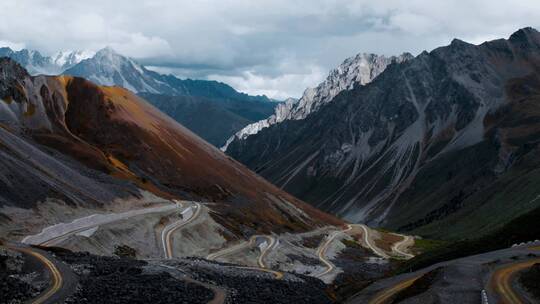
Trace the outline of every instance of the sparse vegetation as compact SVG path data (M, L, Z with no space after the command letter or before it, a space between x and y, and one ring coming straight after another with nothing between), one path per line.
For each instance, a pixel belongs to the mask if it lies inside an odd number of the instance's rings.
M353 240L344 239L340 241L346 246L351 248L362 249L363 247L357 242Z
M323 234L318 234L320 235L309 236L311 237L306 237L302 239L301 244L303 247L312 248L317 248L320 244L324 238L326 236Z
M115 247L114 254L115 255L119 257L127 258L131 258L133 259L135 258L137 253L135 249L126 245L119 245Z
M442 247L449 243L446 241L441 240L423 239L415 239L415 242L413 248L416 254L419 254L430 251L435 250Z
M400 267L398 272L403 272L411 270L417 270L434 264L440 262L467 256L510 247L513 244L530 241L537 239L540 234L540 226L536 224L540 218L540 207L533 211L517 218L501 228L490 234L480 238L472 239L466 239L461 241L449 242L442 246L426 252L406 262Z
M376 228L374 229L376 230L383 233L389 233L393 232L389 229L381 227Z

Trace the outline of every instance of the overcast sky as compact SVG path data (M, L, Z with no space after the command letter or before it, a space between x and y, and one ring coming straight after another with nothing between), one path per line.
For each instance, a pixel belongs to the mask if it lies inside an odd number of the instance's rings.
M540 0L469 0L465 1L419 0L368 0L274 0L270 1L258 0L150 0L146 1L126 0L59 1L55 0L0 0L0 44L16 48L27 47L50 55L58 50L81 49L96 50L108 45L120 52L164 72L170 72L181 77L221 80L244 92L267 95L274 98L299 97L307 86L314 86L325 78L329 70L348 57L360 52L370 52L388 55L398 54L406 51L414 54L447 44L455 37L471 42L478 43L495 38L506 37L519 28L529 26L540 28Z

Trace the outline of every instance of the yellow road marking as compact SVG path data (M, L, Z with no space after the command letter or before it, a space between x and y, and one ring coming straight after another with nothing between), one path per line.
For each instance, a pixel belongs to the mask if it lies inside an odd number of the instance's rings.
M179 229L179 228L187 225L196 219L199 215L202 209L202 206L198 203L196 203L196 209L197 209L190 219L185 222L179 224L178 226L173 228L168 231L167 232L165 237L166 243L166 258L172 258L173 256L172 243L172 238L171 240L172 233Z
M51 261L41 254L30 249L24 248L19 248L9 247L9 248L26 254L31 255L39 260L49 271L51 275L52 280L52 284L47 291L31 302L31 303L35 304L39 304L43 303L56 293L63 285L63 279L58 269Z
M352 225L349 224L347 229L346 229L342 231L334 231L332 234L322 246L317 250L317 254L319 258L319 260L323 262L326 265L327 269L323 272L317 275L317 277L321 277L329 273L334 269L334 265L329 261L326 258L326 252L329 246L338 234L343 233L345 233L353 229Z
M519 304L524 302L521 298L515 291L512 287L512 279L515 274L520 271L530 267L536 263L540 263L540 259L534 259L523 262L514 263L501 268L496 271L492 276L490 281L495 291L500 295L501 299L500 303L511 304Z
M380 304L387 303L389 299L400 291L410 286L418 279L423 275L419 275L412 278L402 281L399 283L388 289L383 290L376 294L374 298L369 301L368 304Z
M268 236L252 236L248 242L234 246L230 248L209 255L206 259L214 260L220 257L231 254L244 248L249 245L251 246L255 245L256 237L262 237L266 238L271 241L268 246L261 254L257 259L257 263L259 267L245 266L239 266L241 267L234 266L230 266L236 268L260 271L270 273L274 275L277 280L282 279L285 275L281 272L277 271L267 268L264 262L264 258L269 250L274 246L276 242L275 238Z
M264 262L264 258L276 243L277 242L275 238L270 236L262 236L267 239L271 241L270 242L269 244L261 254L258 259L258 265L260 266L259 270L270 273L274 274L277 280L278 279L282 279L284 275L282 272L276 271L273 270L267 267ZM255 236L250 239L250 242L254 242L256 238Z
M264 263L264 258L267 254L270 249L274 246L276 242L275 238L266 236L263 237L269 240L269 244L268 245L263 251L259 257L258 260L258 265L262 268L267 268L265 264Z

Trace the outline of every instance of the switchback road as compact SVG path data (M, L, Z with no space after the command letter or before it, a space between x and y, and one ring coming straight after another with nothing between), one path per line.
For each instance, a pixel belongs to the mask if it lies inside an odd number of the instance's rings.
M35 271L40 272L44 270L50 282L49 287L36 298L29 301L29 303L36 304L46 304L61 303L76 290L77 278L68 266L58 261L49 253L40 249L24 245L18 245L14 244L12 245L6 246L7 249L19 252L28 258L37 262L36 265L40 265Z
M504 266L499 269L492 274L490 282L490 285L499 296L501 298L499 303L506 304L516 304L527 303L527 301L523 299L519 292L515 290L512 284L515 278L517 273L530 267L536 263L540 263L540 258L536 258L525 261L513 263Z
M193 202L193 205L187 207L185 210L188 208L192 208L196 210L194 211L191 210L191 216L186 219L181 219L166 226L162 231L161 235L162 245L164 252L165 258L169 259L173 257L172 240L172 236L174 232L183 227L187 225L197 219L200 214L202 209L202 205L197 202Z

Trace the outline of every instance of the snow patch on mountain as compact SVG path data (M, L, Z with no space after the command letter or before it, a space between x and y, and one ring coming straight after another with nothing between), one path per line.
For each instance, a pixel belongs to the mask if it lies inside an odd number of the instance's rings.
M72 67L77 64L83 60L88 59L94 56L96 52L90 51L73 51L62 51L58 52L52 56L55 64L59 67L61 67L62 71Z
M112 86L120 86L135 92L142 92L157 93L161 92L160 87L164 84L157 82L152 73L141 65L132 59L121 55L115 52L110 46L98 51L94 56L81 61L80 63L66 70L64 73L70 75L83 77L88 79L101 85Z
M291 110L298 101L297 99L292 98L288 98L285 102L281 103L276 106L274 114L267 118L254 123L248 125L236 133L227 140L224 146L219 149L225 152L229 144L233 142L236 138L240 139L244 139L253 134L257 133L261 130L273 124L283 121L289 114Z
M44 56L38 51L23 49L19 51L15 51L7 47L2 47L0 50L0 57L8 57L14 60L26 68L31 75L37 75L41 74L52 75L56 75L60 74L65 70L77 64L81 61L92 56L94 52L86 51L65 51L59 52L51 56Z

